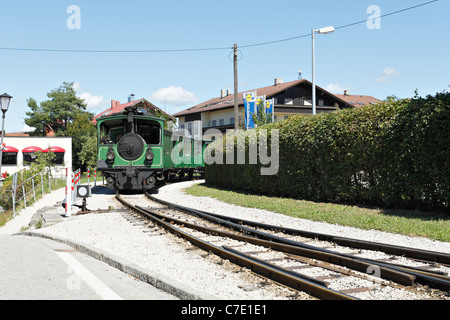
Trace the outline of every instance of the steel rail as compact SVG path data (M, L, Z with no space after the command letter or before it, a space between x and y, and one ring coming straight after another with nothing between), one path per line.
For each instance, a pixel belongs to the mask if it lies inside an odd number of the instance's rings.
M351 257L344 257L337 254L315 250L312 248L305 248L298 246L284 243L276 242L265 239L258 238L209 228L179 220L172 217L166 216L147 208L136 206L139 209L158 217L159 219L180 225L183 225L196 230L216 235L250 243L266 247L284 253L315 259L342 266L364 273L373 267L374 264L356 260ZM406 286L413 286L415 277L406 273L392 270L384 267L379 267L380 278L393 281Z
M254 272L296 290L306 292L319 299L336 300L359 300L354 297L348 295L328 288L315 282L310 281L278 267L277 268L252 258L214 245L191 235L181 230L170 223L159 218L147 210L145 211L131 204L125 200L117 193L116 197L122 204L135 211L141 214L155 223L169 231L185 239L201 249L211 252L240 266L248 268Z
M260 231L245 227L239 224L222 218L230 218L203 211L194 209L164 201L147 194L150 199L165 205L174 209L180 210L193 215L205 218L212 222L227 226L231 228L252 236L271 241L318 251L343 258L351 259L351 261L358 261L367 263L373 266L374 265L379 267L381 271L388 269L395 272L403 274L407 274L414 277L415 280L421 283L429 285L434 288L446 291L450 291L450 277L435 274L431 272L419 271L406 266L398 267L398 266L369 259L352 256L313 246L261 232ZM406 282L401 282L402 280L395 281L407 285L413 285ZM325 259L329 259L327 255L324 255ZM383 272L383 276L386 276L386 272ZM322 260L324 261L331 262L330 260ZM408 279L408 277L403 277L403 279ZM240 218L236 220L242 221Z
M357 249L375 250L390 254L392 254L432 262L436 262L450 265L450 254L445 253L412 248L381 243L348 238L325 234L283 227L267 224L221 215L205 211L198 210L175 204L159 199L147 194L150 199L168 206L182 210L199 212L205 214L228 221L268 230L278 231L293 235L302 236L308 238L317 239L327 241Z

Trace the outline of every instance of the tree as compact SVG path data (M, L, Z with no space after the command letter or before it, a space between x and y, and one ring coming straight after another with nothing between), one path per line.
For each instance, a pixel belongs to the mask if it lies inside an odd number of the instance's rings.
M39 106L35 99L31 98L28 99L28 105L31 110L25 114L29 117L24 122L29 126L36 129L29 135L46 136L49 131L53 131L56 136L72 137L72 163L75 168L85 168L92 165L96 159L96 131L96 127L92 123L93 114L86 111L87 105L84 100L76 96L76 93L73 87L73 82L64 82L60 87L47 93L48 100L41 102Z
M35 128L35 131L29 134L33 135L45 136L47 132L48 126L49 121L50 123L50 116L48 113L44 112L42 108L38 106L37 101L32 98L27 99L28 107L32 110L25 114L31 118L25 119L25 123L29 126Z
M64 82L60 87L47 93L48 100L41 102L39 106L35 99L31 98L27 100L30 111L25 114L29 117L25 119L25 123L29 126L35 128L35 131L30 134L34 135L46 136L48 131L53 131L56 135L65 136L64 132L67 128L68 124L73 120L76 115L86 113L86 109L87 105L84 100L76 96L76 93L73 87L73 82ZM88 113L92 118L94 114Z
M92 168L96 167L97 153L97 134L96 127L92 122L92 117L87 113L75 114L71 123L69 123L63 135L72 137L72 144L73 148L72 153L72 163L75 168L83 168L83 172L87 167Z
M271 113L269 114L265 112L265 108L264 103L261 103L257 105L257 112L253 114L252 115L253 122L254 122L256 126L261 126L272 122L272 115Z

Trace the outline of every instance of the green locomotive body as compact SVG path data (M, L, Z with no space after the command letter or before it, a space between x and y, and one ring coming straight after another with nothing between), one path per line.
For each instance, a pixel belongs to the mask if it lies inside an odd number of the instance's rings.
M108 187L118 190L149 190L155 187L157 181L172 180L177 174L180 178L187 174L192 177L195 172L203 174L204 170L203 152L208 142L189 138L164 129L164 119L138 112L136 108L128 108L122 113L97 118L98 150L98 158L97 162L98 170L104 174Z

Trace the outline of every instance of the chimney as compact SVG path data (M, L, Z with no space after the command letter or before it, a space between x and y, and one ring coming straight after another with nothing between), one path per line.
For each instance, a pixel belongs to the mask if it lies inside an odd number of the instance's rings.
M120 101L112 100L111 101L111 109L112 109L118 105L120 105Z
M345 90L344 93L345 96L349 96L350 94L349 90Z
M220 98L222 99L223 98L226 96L226 90L222 89L221 92Z
M283 79L277 78L275 78L274 83L275 86L279 85L283 83Z
M227 90L227 96L231 95L231 90Z
M128 98L128 102L131 102L135 100L135 95L134 94L130 94L130 96Z

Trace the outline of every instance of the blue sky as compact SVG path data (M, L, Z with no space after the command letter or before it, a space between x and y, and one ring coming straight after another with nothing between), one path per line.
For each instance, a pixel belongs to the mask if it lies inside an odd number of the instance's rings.
M345 0L341 1L245 0L215 1L211 0L169 1L93 1L75 0L1 1L0 48L72 49L79 50L148 50L204 48L230 48L218 50L181 52L104 53L27 51L0 49L0 92L6 92L14 97L6 117L6 132L20 132L24 127L25 113L28 109L26 100L31 97L39 101L46 100L46 93L60 86L64 81L76 83L77 93L87 101L91 112L98 113L110 106L110 100L125 101L131 92L138 98L145 98L172 113L219 95L221 89L233 89L233 65L230 54L234 42L241 46L299 36L311 33L311 29L332 26L337 27L368 19L372 15L366 12L369 6L375 5L385 14L423 3L429 0ZM450 26L450 0L440 0L431 4L381 19L380 29L369 29L366 23L339 29L331 35L316 35L316 80L318 85L335 93L342 93L346 88L353 94L373 95L381 100L392 94L402 98L413 96L416 88L422 96L446 90L449 86ZM311 80L311 36L262 46L242 48L239 63L239 91L272 85L274 78L281 78L285 81L297 80L300 68L305 79ZM80 8L80 29L69 29L67 23L74 16L66 11L71 4Z

